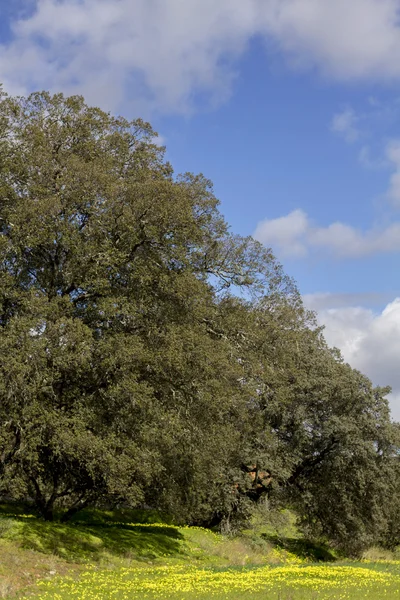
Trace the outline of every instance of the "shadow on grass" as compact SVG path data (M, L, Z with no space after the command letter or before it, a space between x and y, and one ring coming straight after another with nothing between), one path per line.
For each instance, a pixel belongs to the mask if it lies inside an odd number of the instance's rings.
M30 505L16 502L8 503L4 502L0 504L0 517L12 517L12 518L20 516L32 516L37 517L38 515L37 511Z
M6 533L7 537L16 541L24 548L58 556L72 562L91 562L114 557L122 557L137 560L152 560L158 557L182 556L184 552L181 542L184 538L177 528L166 524L155 524L161 516L153 512L124 510L112 511L89 510L78 515L75 522L62 523L55 521L50 523L37 518L35 514L25 506L0 504L0 521L10 521L13 525Z
M57 555L71 561L98 561L106 554L119 557L128 557L134 559L150 560L162 556L172 556L182 554L181 542L182 536L177 529L167 526L161 527L121 524L97 525L68 525L57 523L46 523L38 521L30 520L22 524L19 531L18 537L23 547Z
M121 524L97 525L73 525L57 523L47 523L30 519L20 524L17 538L23 547L46 553L51 553L70 561L80 562L101 560L107 554L118 557L126 557L134 559L150 560L162 556L172 556L182 554L181 542L182 536L177 529L167 526L161 527Z
M281 537L272 535L262 534L262 537L275 546L292 553L302 558L310 560L313 562L333 562L337 560L337 557L333 554L332 550L322 544L317 544L301 538L297 538Z

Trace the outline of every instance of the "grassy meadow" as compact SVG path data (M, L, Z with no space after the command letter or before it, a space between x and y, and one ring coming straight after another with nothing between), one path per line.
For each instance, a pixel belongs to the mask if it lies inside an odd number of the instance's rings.
M372 549L359 563L336 556L329 548L313 545L300 537L292 524L286 524L280 534L271 528L258 526L237 537L228 537L200 528L179 527L167 522L161 522L162 516L151 512L139 511L87 511L77 516L75 521L67 524L43 522L24 507L0 506L0 598L27 598L47 600L159 599L182 600L209 598L234 600L248 598L273 600L386 598L390 600L400 597L400 562L394 554Z

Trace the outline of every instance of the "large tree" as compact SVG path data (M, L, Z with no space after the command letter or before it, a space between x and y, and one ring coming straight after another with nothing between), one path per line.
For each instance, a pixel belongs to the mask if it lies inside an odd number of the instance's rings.
M86 105L82 98L38 93L25 98L0 97L0 492L19 498L32 498L43 517L51 520L57 507L63 508L65 519L90 502L128 502L133 506L145 503L164 509L183 521L209 524L247 517L251 506L267 496L277 504L295 507L308 531L322 533L343 546L351 539L371 540L375 531L383 531L386 517L379 504L387 497L395 453L384 390L374 390L367 379L343 363L338 353L328 348L312 314L305 310L294 282L285 275L272 253L253 240L232 235L222 217L210 182L200 175L175 176L149 124L116 117Z
M205 472L212 482L235 443L235 407L240 401L240 366L229 358L229 345L211 335L209 321L224 288L245 286L260 290L279 286L284 277L271 254L253 241L231 236L219 211L210 183L201 176L186 175L175 179L162 149L155 144L152 128L141 121L128 122L87 106L82 98L36 93L25 99L3 97L0 106L0 257L0 368L1 472L3 489L19 495L32 497L44 517L51 520L55 505L65 505L69 514L87 504L104 498L138 503L154 489L167 507L182 505L189 516L195 490L205 486Z

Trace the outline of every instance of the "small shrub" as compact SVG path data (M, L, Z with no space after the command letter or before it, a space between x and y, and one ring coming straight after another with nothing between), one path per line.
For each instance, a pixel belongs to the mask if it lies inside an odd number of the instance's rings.
M362 558L366 560L374 562L379 561L390 561L395 559L394 552L384 548L378 547L371 547L363 553Z

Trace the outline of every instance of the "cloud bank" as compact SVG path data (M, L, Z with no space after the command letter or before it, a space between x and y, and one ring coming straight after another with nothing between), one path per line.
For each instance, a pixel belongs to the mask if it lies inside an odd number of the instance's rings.
M302 258L318 250L322 250L328 254L340 258L361 258L375 254L400 252L400 222L396 222L383 229L373 229L363 232L351 226L338 221L324 227L314 224L303 210L297 209L284 216L274 219L266 219L258 224L253 234L254 238L262 243L273 248L281 257L296 258Z
M343 80L366 79L393 81L400 79L400 31L399 16L400 0L256 0L134 0L24 0L28 13L23 17L16 15L11 24L12 37L0 46L0 79L11 93L25 93L33 89L48 89L70 93L83 93L90 102L96 102L109 109L159 110L165 112L186 112L196 108L195 96L199 92L213 104L223 102L230 94L238 60L255 36L265 40L266 55L280 56L293 68L316 68L326 76Z
M318 314L318 319L320 323L325 325L325 336L329 345L339 347L345 359L353 367L364 373L377 385L391 385L393 392L390 397L390 402L393 416L396 420L400 420L400 371L399 367L400 345L400 297L387 304L382 311L376 312L368 308L358 306L322 309ZM313 299L312 295L304 298L306 305L312 307Z

